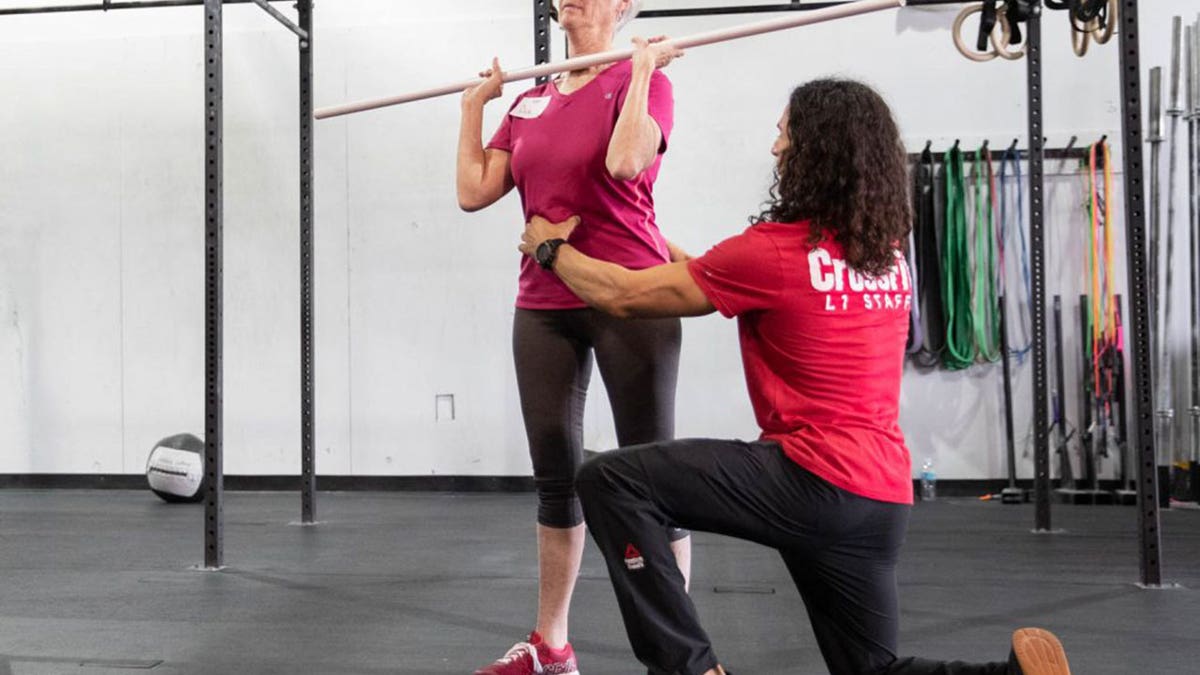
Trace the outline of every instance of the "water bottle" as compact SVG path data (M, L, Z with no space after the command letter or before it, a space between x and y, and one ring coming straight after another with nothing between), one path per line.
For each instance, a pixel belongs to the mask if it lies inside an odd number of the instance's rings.
M934 470L933 462L932 458L926 458L923 464L920 476L921 486L921 501L932 501L936 500L936 474Z

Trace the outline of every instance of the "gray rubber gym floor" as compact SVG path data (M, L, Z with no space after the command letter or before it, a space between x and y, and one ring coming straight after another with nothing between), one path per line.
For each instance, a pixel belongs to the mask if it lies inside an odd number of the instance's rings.
M110 675L131 672L273 674L467 673L501 654L528 630L534 613L536 568L532 495L321 494L319 528L288 526L298 513L298 496L287 494L227 493L226 571L212 574L188 569L202 559L201 507L164 505L148 492L0 491L0 674ZM1031 535L1032 507L949 499L916 507L901 565L902 651L919 655L971 659L1003 658L1010 629L1023 624L1047 625L1061 634L1077 675L1200 672L1200 512L1177 510L1163 513L1165 575L1181 589L1144 591L1132 585L1137 578L1135 513L1132 507L1054 507L1055 526L1067 531L1053 535ZM775 554L750 544L698 533L693 593L721 657L740 675L825 672L801 603ZM572 636L584 675L644 673L631 657L599 555L589 547L573 607Z

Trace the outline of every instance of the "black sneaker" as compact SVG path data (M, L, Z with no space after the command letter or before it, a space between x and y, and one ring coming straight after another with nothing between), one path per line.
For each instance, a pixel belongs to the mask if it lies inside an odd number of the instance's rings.
M1047 630L1036 628L1023 628L1014 632L1009 660L1009 671L1011 675L1071 675L1065 652L1061 643L1055 635Z

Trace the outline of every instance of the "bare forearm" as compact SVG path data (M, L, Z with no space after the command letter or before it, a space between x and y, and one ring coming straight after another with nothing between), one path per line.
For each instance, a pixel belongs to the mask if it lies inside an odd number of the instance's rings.
M486 157L482 142L483 106L474 104L463 104L457 155L456 183L458 199L461 207L470 210L478 207L485 173Z
M606 161L609 172L616 178L626 180L634 178L654 162L660 142L660 131L656 123L649 113L649 89L654 70L635 67L629 89L610 141Z
M591 306L619 318L646 318L696 316L711 313L715 309L692 279L685 263L673 263L640 270L629 270L618 265L593 259L564 244L559 250L554 270L572 291Z
M581 299L589 305L610 314L620 314L622 301L631 272L618 265L588 257L569 245L563 245L559 250L554 266L554 271L565 284Z

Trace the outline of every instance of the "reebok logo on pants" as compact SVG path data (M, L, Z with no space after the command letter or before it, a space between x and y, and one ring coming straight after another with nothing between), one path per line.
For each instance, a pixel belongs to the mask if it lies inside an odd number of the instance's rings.
M628 544L625 551L624 561L627 568L632 571L644 569L645 565L641 552L631 544Z

